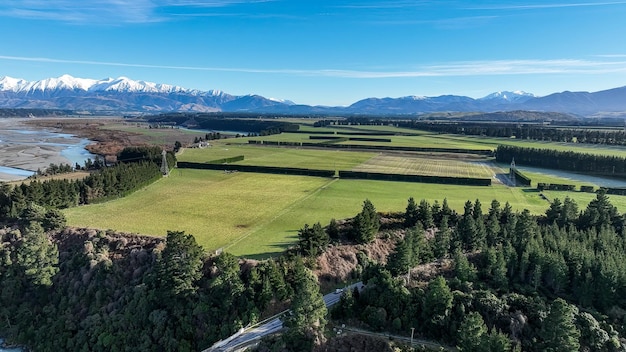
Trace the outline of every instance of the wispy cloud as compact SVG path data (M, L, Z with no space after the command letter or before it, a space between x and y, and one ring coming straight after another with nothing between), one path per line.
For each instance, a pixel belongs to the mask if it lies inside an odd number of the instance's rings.
M332 69L276 69L188 66L144 64L80 60L72 60L37 57L25 57L0 55L0 60L6 60L60 64L90 65L128 67L176 70L185 70L223 72L259 74L274 74L296 76L317 76L343 78L360 79L408 78L417 77L474 76L515 75L546 74L599 74L626 73L626 60L611 60L607 57L603 60L560 59L556 60L495 60L455 62L433 65L426 65L407 70L354 70ZM611 57L617 59L624 58L624 56Z
M91 23L107 24L160 22L168 20L170 16L169 10L186 8L193 9L217 9L231 6L271 2L276 0L134 0L83 0L79 2L72 0L5 0L0 3L0 16L30 19L55 21L78 24Z
M514 9L522 10L539 9L560 8L583 7L609 6L616 5L622 5L626 4L626 1L615 1L611 2L578 2L556 3L528 4L508 5L510 4L503 5L481 6L467 8L473 10L516 10Z

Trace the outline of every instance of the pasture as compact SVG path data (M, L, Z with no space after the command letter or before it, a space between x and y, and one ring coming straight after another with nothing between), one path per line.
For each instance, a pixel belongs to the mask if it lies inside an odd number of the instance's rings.
M478 178L493 178L497 174L507 173L508 170L505 171L491 162L485 161L466 161L455 159L444 159L436 156L420 155L419 156L409 155L404 156L379 154L354 168L353 171L420 175L437 176Z
M306 133L285 133L271 136L238 138L211 141L211 147L200 149L184 149L178 156L178 160L201 163L242 155L246 158L236 164L318 169L481 178L491 178L494 182L492 186L466 186L294 176L184 169L174 169L170 176L124 198L98 204L64 210L69 225L91 227L165 237L167 230L182 230L194 235L198 242L210 252L221 248L238 256L261 258L278 255L297 240L297 233L304 225L319 222L324 226L332 219L349 219L359 212L365 199L370 199L378 210L384 212L404 212L408 197L441 203L445 197L450 206L460 213L466 201L480 199L485 212L494 198L503 205L508 201L517 212L527 208L534 214L544 213L549 204L536 190L529 188L511 188L499 183L508 172L508 165L496 165L491 158L470 154L420 153L302 148L249 145L248 139L294 142L311 141ZM434 134L414 131L415 135L390 136L392 143L349 141L353 144L475 149L491 149L501 143L548 148L626 155L625 148L599 147ZM527 172L535 187L537 182L587 184L591 183L569 179L562 175L539 172ZM580 210L596 195L588 193L543 191L548 199L570 197L578 202ZM330 132L340 130L356 132L392 131L398 128L383 126L332 126L324 129ZM611 195L611 199L621 212L626 211L626 197ZM304 125L305 130L323 130Z
M490 187L464 186L324 178L243 173L226 173L218 171L181 169L172 171L172 175L126 197L105 203L72 208L64 210L70 226L84 226L165 237L167 230L183 230L194 235L199 243L209 251L222 248L236 255L259 258L279 254L296 240L298 231L306 223L312 224L318 221L325 225L333 218L339 219L352 217L360 210L364 199L369 198L380 212L403 212L408 198L425 199L432 203L446 198L453 209L462 212L464 203L468 200L480 199L486 210L492 199L497 199L503 204L508 201L517 211L526 208L537 214L544 212L549 204L540 198L538 192L526 192L520 188L509 188L502 185L495 185Z

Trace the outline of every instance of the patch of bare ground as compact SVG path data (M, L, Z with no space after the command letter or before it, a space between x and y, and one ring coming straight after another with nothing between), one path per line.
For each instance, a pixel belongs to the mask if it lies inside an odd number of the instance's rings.
M342 284L358 277L358 272L362 269L363 259L359 260L361 256L378 263L385 264L389 255L394 251L398 240L403 239L407 230L403 224L403 214L393 213L382 213L381 218L381 227L376 239L372 243L364 244L349 243L344 240L339 244L332 245L317 258L314 272L319 280L322 292L328 292ZM427 282L439 275L445 275L452 270L452 261L448 259L442 259L432 262L423 264L411 269L411 281L413 285ZM351 220L338 221L341 232L345 233L350 230ZM427 229L424 234L426 240L432 240L436 229Z

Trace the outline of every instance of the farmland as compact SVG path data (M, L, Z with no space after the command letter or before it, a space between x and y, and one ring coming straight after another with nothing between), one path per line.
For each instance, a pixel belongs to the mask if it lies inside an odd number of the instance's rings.
M239 256L261 258L280 254L297 239L298 230L306 224L320 223L325 226L332 218L343 219L352 217L360 210L363 200L370 199L380 212L403 212L409 197L430 202L447 200L452 208L462 213L465 201L479 199L486 209L493 199L510 204L517 211L528 209L535 214L542 214L550 204L535 189L508 187L500 182L506 180L508 165L497 164L488 156L472 154L472 150L493 149L499 143L589 151L612 155L626 155L625 148L582 146L554 143L530 142L495 138L485 139L471 137L434 134L414 131L413 135L389 136L391 143L355 141L365 146L390 145L423 148L463 148L469 150L464 153L437 153L358 150L249 144L248 141L312 142L319 143L325 140L309 139L309 133L285 133L271 136L236 138L210 141L212 146L202 149L183 149L178 156L179 161L202 163L243 155L245 159L235 163L245 165L355 171L380 173L479 178L487 178L493 181L492 186L468 186L296 176L186 169L173 170L170 176L126 197L105 203L64 210L70 225L162 236L169 230L183 230L194 235L199 243L208 250L224 249ZM537 182L562 183L581 185L591 183L548 173L528 172L534 187ZM591 193L544 191L544 196L549 199L569 197L577 201L582 210L595 195ZM392 126L364 126L360 127L323 128L331 135L339 130L365 133L399 131ZM626 197L610 196L613 203L622 211L626 211ZM303 126L303 130L315 130L309 126Z

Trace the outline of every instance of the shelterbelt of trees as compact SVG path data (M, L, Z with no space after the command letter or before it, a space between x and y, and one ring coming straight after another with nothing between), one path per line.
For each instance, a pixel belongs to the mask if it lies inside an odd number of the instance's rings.
M532 166L570 171L611 177L626 178L626 158L615 156L611 156L564 151L560 151L549 149L532 148L502 145L499 145L496 151L496 161L504 163L509 163L513 158L518 165Z
M115 166L105 167L100 163L95 163L99 168L82 180L50 179L42 181L35 179L14 187L5 183L0 183L0 221L14 220L32 204L51 209L61 209L76 206L82 204L88 204L124 196L161 178L160 164L162 160L161 147L130 147L124 149L118 156L119 163ZM175 163L175 157L172 153L168 153L167 160L171 168ZM89 160L87 164L94 165Z
M470 123L466 122L458 123L418 121L404 121L398 123L398 127L405 127L434 132L492 137L514 138L518 139L544 141L559 142L571 142L591 144L620 145L626 145L626 131L608 126L604 129L598 128L598 126L577 126L557 127L535 123L520 122L518 123L482 123L478 122Z

